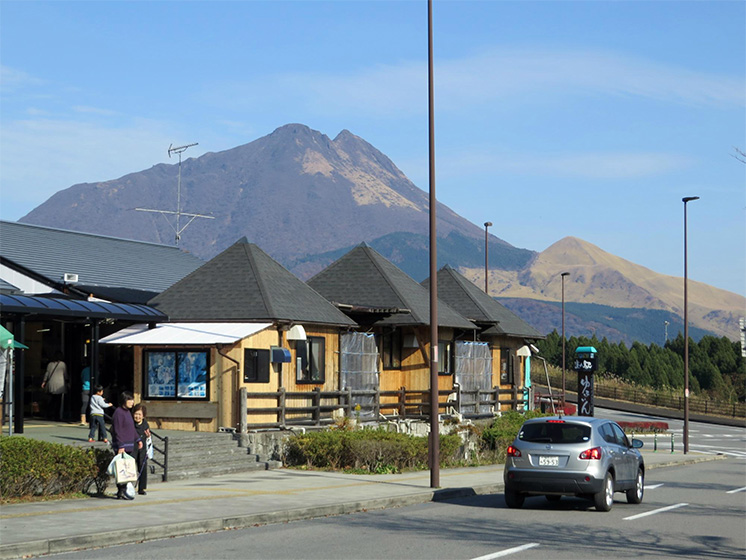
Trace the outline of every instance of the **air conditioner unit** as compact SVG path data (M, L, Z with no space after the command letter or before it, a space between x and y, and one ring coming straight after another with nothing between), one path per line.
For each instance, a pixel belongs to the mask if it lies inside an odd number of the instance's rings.
M77 283L79 278L78 274L68 273L64 273L63 276L63 281L66 283Z

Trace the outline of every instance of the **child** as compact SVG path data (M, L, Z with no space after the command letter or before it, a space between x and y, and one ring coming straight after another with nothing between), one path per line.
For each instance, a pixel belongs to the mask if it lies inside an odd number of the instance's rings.
M133 407L133 416L136 430L140 437L143 443L142 447L136 452L136 459L139 476L138 483L138 494L142 495L146 495L147 481L147 470L148 448L147 441L151 435L149 424L145 418L147 411L145 405L138 404Z
M97 384L94 388L94 394L91 398L90 403L90 421L89 442L94 442L94 436L97 426L99 435L98 434L99 441L103 441L104 443L108 443L107 435L104 420L104 408L112 407L113 405L105 401L103 397L103 387Z

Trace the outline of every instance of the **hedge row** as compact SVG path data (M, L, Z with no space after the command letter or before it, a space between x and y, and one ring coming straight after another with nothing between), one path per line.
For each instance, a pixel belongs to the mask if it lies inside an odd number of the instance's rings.
M367 428L358 430L328 430L295 435L287 441L285 461L288 466L301 466L331 470L350 469L362 470L374 473L387 473L426 467L428 460L428 438L393 432L380 428ZM461 440L457 434L440 435L440 457L442 466L457 461Z
M0 438L0 496L3 500L33 496L44 496L82 492L88 492L94 485L98 493L103 493L108 483L108 476L105 471L113 456L111 450L93 449L84 449L68 445L52 443L15 436Z

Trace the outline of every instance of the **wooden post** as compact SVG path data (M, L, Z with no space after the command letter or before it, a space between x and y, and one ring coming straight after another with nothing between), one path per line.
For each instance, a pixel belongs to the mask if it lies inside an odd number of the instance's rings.
M353 412L352 401L352 390L350 387L346 387L346 415L347 418L351 420Z
M312 400L314 409L312 415L313 413L313 420L315 425L320 425L320 389L321 388L317 387L313 389L312 396Z
M247 429L247 387L241 387L239 393L239 429L241 434L246 434L248 430Z
M380 418L380 385L376 387L374 405L374 417L377 422Z
M278 408L280 409L278 412L278 421L280 425L284 427L286 424L286 395L284 387L280 387L278 391Z

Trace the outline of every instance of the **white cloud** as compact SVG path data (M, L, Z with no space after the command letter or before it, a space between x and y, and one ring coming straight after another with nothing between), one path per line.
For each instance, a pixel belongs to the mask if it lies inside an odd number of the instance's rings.
M736 107L745 106L743 78L694 71L645 59L605 52L547 49L493 49L458 59L436 59L435 69L436 107L438 111L461 111L488 103L536 103L537 99L553 100L562 95L579 97L605 95L638 97L676 104ZM379 65L347 74L301 72L260 76L255 81L210 84L197 96L202 100L225 109L244 110L261 106L279 106L302 107L326 115L345 113L399 118L426 112L427 68L424 61L406 61L399 64Z
M595 179L600 180L627 180L659 175L688 168L696 163L685 157L668 153L647 153L613 152L553 154L532 153L528 154L508 153L504 150L488 150L481 149L459 153L450 153L438 159L439 172L445 177L464 177L488 174L514 174L528 176L538 176Z
M84 181L90 182L108 180L136 171L148 168L165 160L166 148L171 140L167 124L139 118L118 127L111 127L100 124L70 120L34 119L4 123L0 140L0 167L2 174L3 219L18 219L58 191Z
M20 89L28 87L36 87L44 84L44 81L27 73L4 65L0 65L0 90L3 93L14 92Z

